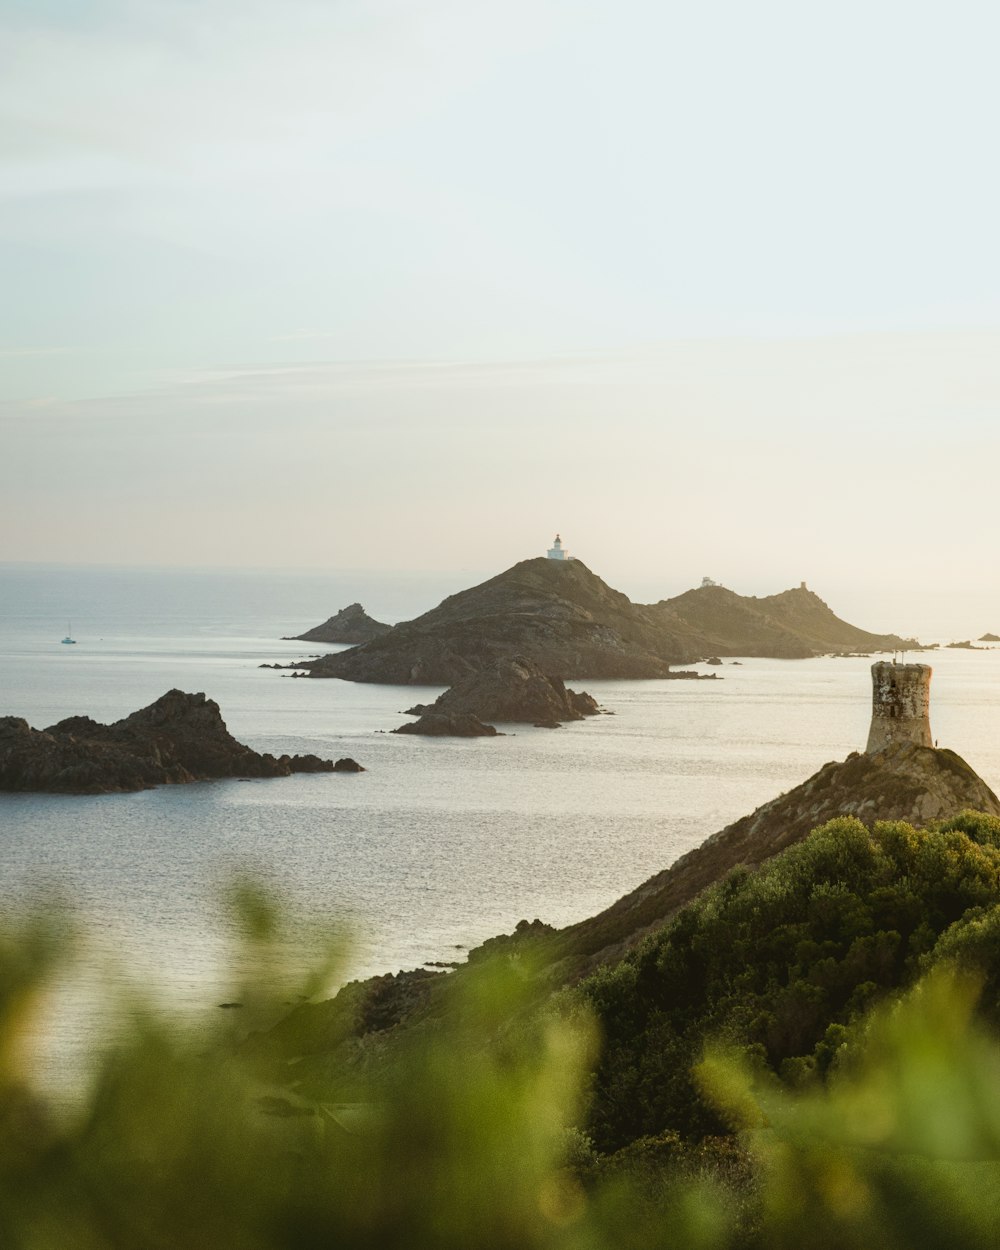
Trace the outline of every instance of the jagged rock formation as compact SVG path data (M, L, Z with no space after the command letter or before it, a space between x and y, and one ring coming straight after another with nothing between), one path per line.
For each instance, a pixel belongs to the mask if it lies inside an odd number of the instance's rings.
M986 632L977 640L981 642L1000 642L1000 636L990 632Z
M367 614L360 603L354 603L342 609L322 624L299 635L283 639L338 644L358 645L368 642L389 632L392 626L375 620Z
M747 599L719 586L704 587L654 605L638 605L608 586L582 562L539 558L519 563L493 579L448 598L436 608L348 652L320 657L290 667L307 670L310 676L396 684L453 685L503 658L526 657L546 673L564 680L591 678L698 678L696 673L671 671L671 665L691 663L705 656L756 655L793 658L828 652L893 650L917 644L893 635L875 635L841 622L815 594L802 588L764 599Z
M482 671L471 675L442 694L430 705L417 704L406 712L415 716L470 714L484 722L547 724L578 720L599 713L597 702L587 693L568 690L560 679L548 676L533 662L523 657L511 657L498 660Z
M298 756L260 754L230 736L217 704L202 693L190 694L174 689L146 707L111 725L103 725L85 716L69 717L43 731L32 729L23 718L0 717L0 790L91 794L138 790L159 785L228 777L253 778L287 776L294 772L334 771L333 762L310 755Z
M839 816L855 816L870 826L877 820L903 820L921 827L969 808L1000 816L1000 800L964 760L952 751L902 742L874 755L854 753L843 762L827 764L805 782L717 833L601 913L561 931L545 954L563 966L563 975L580 975L598 964L613 961L648 932L661 926L699 893L740 864L753 869L778 852L803 839L813 829Z

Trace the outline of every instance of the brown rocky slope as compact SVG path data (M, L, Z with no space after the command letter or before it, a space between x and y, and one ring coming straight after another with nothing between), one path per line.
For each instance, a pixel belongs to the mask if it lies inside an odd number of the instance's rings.
M970 808L1000 817L1000 800L970 766L953 751L903 743L873 755L854 753L841 763L829 763L800 785L718 832L602 912L555 934L545 945L546 960L559 965L561 978L575 979L597 965L617 961L627 948L667 921L698 894L741 864L753 869L772 856L806 837L812 830L839 816L855 816L869 826L876 821L902 820L919 827Z
M608 586L580 561L561 562L540 558L524 561L487 582L445 599L438 607L411 621L396 625L390 633L351 651L325 656L302 665L313 677L340 677L348 680L408 684L452 685L504 657L525 656L543 671L565 680L574 677L645 678L670 676L670 660L697 658L697 641L683 625L673 634L663 614L657 619Z
M290 666L307 670L310 676L395 684L452 685L505 657L524 656L544 672L562 680L694 677L670 668L722 653L794 658L821 653L904 649L908 642L894 635L875 635L841 622L818 597L803 589L759 600L742 597L721 587L705 587L654 605L637 605L609 586L581 562L540 559L525 560L486 582L447 598L436 608L352 650Z

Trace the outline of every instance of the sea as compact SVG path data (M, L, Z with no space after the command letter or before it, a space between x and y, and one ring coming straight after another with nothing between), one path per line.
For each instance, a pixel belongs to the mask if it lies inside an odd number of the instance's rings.
M354 600L384 621L408 620L476 579L470 576L41 567L0 565L0 715L20 716L39 729L76 713L110 723L173 689L204 693L218 702L230 732L259 751L353 757L366 771L249 781L227 780L100 796L0 794L0 907L7 920L59 899L81 926L88 975L164 999L182 1011L211 1010L232 995L241 974L228 898L235 881L254 881L280 900L287 915L286 956L305 967L327 942L344 949L328 989L352 977L463 961L469 949L527 918L564 926L601 910L723 826L865 744L870 713L870 658L743 659L692 667L714 681L580 681L608 713L554 730L507 725L498 739L432 739L392 734L411 704L430 701L441 689L297 679L268 667L332 649L281 639L311 627ZM933 664L932 731L1000 791L1000 650L986 649L909 656ZM57 1066L89 1040L98 1023L63 1007L48 1062ZM77 644L60 643L69 628Z

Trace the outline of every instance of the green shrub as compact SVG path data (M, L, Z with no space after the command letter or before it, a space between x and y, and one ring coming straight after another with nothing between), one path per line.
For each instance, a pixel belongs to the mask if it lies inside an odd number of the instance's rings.
M841 1033L883 997L910 985L934 957L939 939L953 927L1000 903L1000 820L967 812L936 830L918 830L902 822L880 823L870 830L853 818L834 820L750 875L741 871L708 891L615 967L599 971L580 988L601 1024L606 1044L596 1079L589 1129L599 1150L614 1152L637 1138L673 1131L693 1140L727 1131L717 1109L690 1078L707 1037L724 1037L763 1067L797 1085L828 1072L844 1039ZM948 942L980 950L983 963L998 971L987 981L987 1003L1000 1007L1000 935L982 928L949 935Z

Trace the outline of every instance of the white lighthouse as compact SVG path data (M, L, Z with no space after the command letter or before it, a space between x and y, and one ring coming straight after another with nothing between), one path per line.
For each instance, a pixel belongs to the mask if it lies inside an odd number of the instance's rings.
M557 533L552 546L547 553L548 558L554 560L566 560L568 556L562 545L561 536Z

